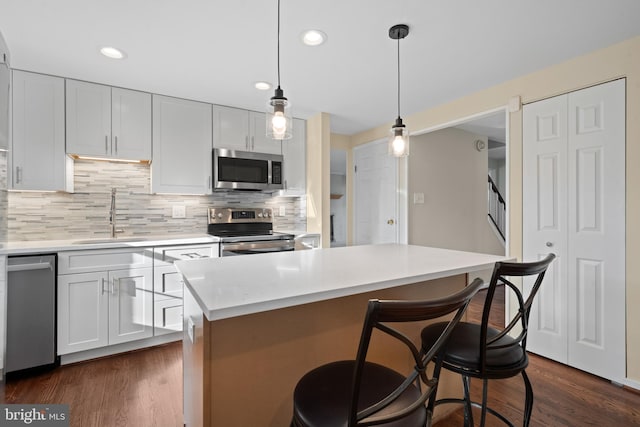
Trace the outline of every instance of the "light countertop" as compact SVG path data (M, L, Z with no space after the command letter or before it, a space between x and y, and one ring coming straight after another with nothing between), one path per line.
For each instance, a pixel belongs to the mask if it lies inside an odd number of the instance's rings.
M175 264L185 278L185 282L209 321L211 321L346 296L492 268L495 262L508 259L502 256L474 253L427 247L395 244L384 244L264 254L255 256L242 256L180 261Z
M220 238L206 234L188 234L186 235L150 236L123 236L113 239L105 238L58 240L30 241L12 241L5 244L0 250L0 254L11 255L23 255L39 253L53 253L74 250L111 249L132 247L144 247L197 244L218 243Z

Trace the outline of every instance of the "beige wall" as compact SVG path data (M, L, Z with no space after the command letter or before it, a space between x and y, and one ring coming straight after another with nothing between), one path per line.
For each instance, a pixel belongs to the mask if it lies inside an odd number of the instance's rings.
M326 113L320 113L307 120L307 155L306 159L307 181L307 233L321 233L321 247L330 247L330 225L329 220L330 206L330 116Z
M486 149L478 151L475 146L475 140L482 139L486 143L488 139L453 127L417 136L411 138L411 155L409 156L408 181L409 204L408 209L409 232L408 243L413 244L484 253L504 254L505 249L492 230L487 219L486 185L488 166L488 154ZM416 192L424 194L424 204L413 203L413 196Z
M512 96L521 96L524 104L623 77L627 78L627 120L626 217L627 237L626 241L627 339L627 377L637 385L640 380L640 310L636 309L640 302L640 246L640 151L640 36L519 78L514 79L442 105L405 117L405 123L413 132L438 127L457 120L507 105ZM510 254L520 258L522 254L522 110L509 114L509 192L508 197L510 209L509 224ZM358 145L385 137L392 122L351 137L352 146Z

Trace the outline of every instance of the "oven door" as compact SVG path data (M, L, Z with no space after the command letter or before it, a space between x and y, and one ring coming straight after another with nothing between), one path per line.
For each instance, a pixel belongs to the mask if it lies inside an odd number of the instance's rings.
M293 251L295 248L295 243L293 239L287 239L285 240L276 240L256 241L224 243L220 243L220 256L223 257L227 256L248 255L269 253L276 252Z

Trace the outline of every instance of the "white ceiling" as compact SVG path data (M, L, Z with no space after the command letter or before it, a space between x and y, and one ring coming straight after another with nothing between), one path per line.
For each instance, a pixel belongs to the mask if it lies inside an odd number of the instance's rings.
M640 1L636 0L395 0L282 0L282 24L281 47L282 87L292 104L294 116L306 118L318 112L330 112L333 133L351 134L394 121L396 114L396 42L388 38L388 28L401 22L410 25L410 35L401 41L402 117L426 109L510 79L640 34ZM0 0L0 28L10 48L12 67L261 111L272 93L254 90L253 82L260 80L276 81L276 0L109 0ZM328 34L328 42L320 47L306 47L299 41L302 30L311 28L321 29ZM97 49L105 45L117 46L129 54L125 61L113 61L100 56Z

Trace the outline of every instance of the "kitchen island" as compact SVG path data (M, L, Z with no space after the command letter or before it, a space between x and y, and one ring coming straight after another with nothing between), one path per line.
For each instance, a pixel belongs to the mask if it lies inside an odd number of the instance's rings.
M388 244L349 247L186 261L175 263L185 280L183 360L184 368L184 412L186 426L288 426L291 418L293 389L299 378L312 368L331 361L354 358L368 299L423 299L434 298L457 292L469 282L469 273L488 269L506 257L408 245ZM410 356L395 348L390 348L384 338L372 343L370 359L399 369ZM457 395L458 384L452 385L449 377L443 377L441 386L445 393ZM421 325L411 325L405 331L418 338Z

